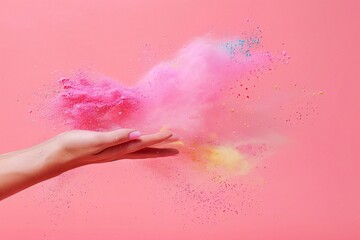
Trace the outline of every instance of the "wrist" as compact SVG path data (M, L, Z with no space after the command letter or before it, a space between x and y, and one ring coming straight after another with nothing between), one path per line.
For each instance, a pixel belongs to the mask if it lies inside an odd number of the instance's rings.
M64 170L63 164L59 161L56 157L58 150L52 146L47 144L43 144L34 147L14 156L14 163L17 163L17 166L23 166L18 168L19 172L30 181L35 182L43 181L47 179L61 174Z
M13 155L13 160L12 161L16 166L20 174L24 176L30 180L37 181L41 181L57 176L70 169L68 162L62 155L62 147L54 141L51 140L20 152Z
M0 156L0 200L15 193L31 186L37 183L58 175L64 171L53 157L53 149L43 144L38 146L20 151L4 154Z

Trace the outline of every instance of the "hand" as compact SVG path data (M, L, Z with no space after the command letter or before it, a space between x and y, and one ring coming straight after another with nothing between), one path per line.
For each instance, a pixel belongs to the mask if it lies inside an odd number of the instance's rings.
M124 159L137 159L163 157L174 155L179 152L173 148L156 148L151 146L178 140L172 137L172 133L166 131L162 131L152 134L140 136L139 132L132 129L121 129L110 132L97 132L81 130L70 131L59 135L53 139L52 143L60 147L56 159L63 164L71 168L94 163L101 163Z
M157 133L140 136L139 132L129 129L120 129L109 132L97 132L81 130L70 131L61 134L45 142L34 147L6 154L0 155L0 200L42 181L54 177L74 168L89 164L109 162L122 159L135 159L164 157L174 155L179 152L173 148L161 148L161 144L176 141L176 140L169 131L161 131Z

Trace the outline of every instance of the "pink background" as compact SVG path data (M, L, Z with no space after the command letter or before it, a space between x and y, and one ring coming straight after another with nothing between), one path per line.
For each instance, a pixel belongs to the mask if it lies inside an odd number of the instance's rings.
M151 1L125 0L80 1L60 0L17 1L2 0L0 10L0 127L1 137L0 152L6 152L30 146L56 134L51 127L43 125L28 112L32 108L43 85L50 84L58 77L84 66L123 81L134 82L152 65L162 59L170 57L173 52L194 37L212 32L215 36L234 36L244 28L260 26L263 31L264 45L271 49L279 50L286 49L292 57L290 64L278 70L265 78L300 83L310 89L320 90L325 93L317 103L317 114L305 123L289 130L289 136L293 142L267 160L268 168L260 173L267 183L261 194L256 197L256 204L238 215L224 214L208 222L194 221L191 211L186 215L173 210L190 206L174 206L175 202L168 196L167 183L137 169L136 162L123 162L99 166L91 166L76 170L70 174L33 187L0 203L0 239L234 239L360 239L359 146L359 46L359 1L353 0L314 1L258 0L181 0L177 1L155 0ZM147 50L145 43L151 43L155 50Z

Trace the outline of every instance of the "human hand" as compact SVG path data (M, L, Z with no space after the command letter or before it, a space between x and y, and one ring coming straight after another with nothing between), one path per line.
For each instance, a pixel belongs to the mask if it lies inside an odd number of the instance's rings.
M120 129L109 132L98 132L82 130L76 130L63 133L52 139L50 144L54 144L59 147L55 158L58 164L69 169L89 164L98 163L110 162L123 159L138 159L164 157L178 154L178 149L170 148L151 147L154 145L176 141L177 139L173 137L173 134L168 131L159 131L161 132L141 136L139 132L132 129Z
M176 140L169 131L161 131L157 133L140 136L139 132L136 132L132 129L120 129L109 132L97 132L81 130L76 130L67 132L60 134L45 142L30 148L10 153L0 155L0 200L47 179L54 177L74 168L89 164L109 162L122 159L135 159L164 157L177 154L178 150L171 148L161 148L161 144L176 141Z

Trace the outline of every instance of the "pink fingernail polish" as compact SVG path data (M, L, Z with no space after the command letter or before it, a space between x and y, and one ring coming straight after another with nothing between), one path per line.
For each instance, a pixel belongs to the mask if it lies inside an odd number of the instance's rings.
M142 134L138 131L134 131L130 133L129 132L128 138L131 140L139 138L141 135Z

